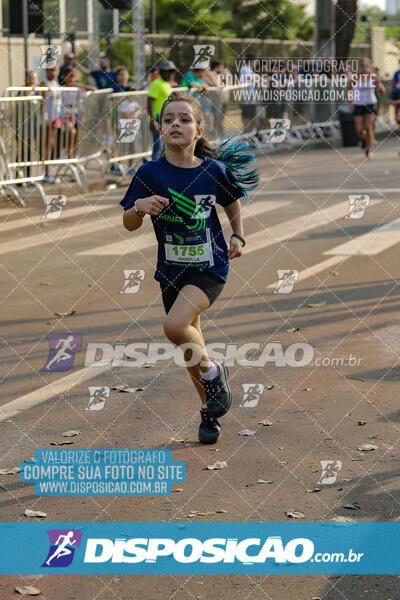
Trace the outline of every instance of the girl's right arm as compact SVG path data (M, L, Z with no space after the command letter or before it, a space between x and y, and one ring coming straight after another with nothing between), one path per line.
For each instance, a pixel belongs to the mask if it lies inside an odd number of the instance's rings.
M126 210L123 215L123 223L126 229L133 231L141 227L144 218L136 212L135 207L139 213L140 212L151 215L158 215L165 207L169 205L169 200L166 198L158 195L154 195L149 197L137 199L134 207Z

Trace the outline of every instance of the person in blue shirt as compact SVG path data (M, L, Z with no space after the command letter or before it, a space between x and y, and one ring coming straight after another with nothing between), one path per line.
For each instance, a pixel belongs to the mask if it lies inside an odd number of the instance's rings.
M116 74L111 68L110 58L104 56L100 58L100 69L92 70L88 69L79 63L76 63L77 68L83 73L88 76L90 75L96 82L97 89L113 88L115 80Z
M254 189L258 182L258 172L247 168L248 163L255 159L254 155L242 153L248 145L237 141L228 140L218 147L213 147L203 137L203 113L198 100L185 93L173 92L163 104L160 116L160 133L165 145L165 154L140 166L120 204L125 208L123 224L131 232L142 226L144 216L150 214L158 246L157 266L154 277L160 284L163 303L167 315L164 324L164 331L168 339L178 346L189 345L193 356L185 359L186 367L200 397L201 405L201 421L198 440L203 443L215 443L220 435L219 418L229 410L231 403L231 394L228 383L228 370L225 363L208 358L200 323L200 315L211 306L222 291L228 276L230 260L241 256L245 244L239 198L247 195L247 190ZM216 203L224 208L233 230L228 249L216 209Z
M399 79L390 95L390 104L394 106L395 108L395 115L396 123L400 125L400 79Z
M397 84L400 80L400 69L399 69L397 70L396 70L393 76L392 85L392 89L394 90Z

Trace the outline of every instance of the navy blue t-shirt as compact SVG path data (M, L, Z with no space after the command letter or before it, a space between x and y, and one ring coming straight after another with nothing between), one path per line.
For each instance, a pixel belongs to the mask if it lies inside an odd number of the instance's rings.
M227 279L229 268L228 251L215 205L227 206L243 196L243 191L223 163L205 156L202 164L193 168L183 168L170 164L163 155L159 159L144 163L137 171L121 203L125 210L132 208L137 199L158 195L168 198L170 204L156 216L151 217L158 244L158 254L157 267L154 278L164 286L171 285L179 286L182 277L192 270L196 272L200 270L211 272L224 281Z
M98 70L90 70L90 74L95 80L98 89L114 88L115 79L116 75L114 71L105 72L100 69Z
M391 93L390 99L393 100L399 100L400 98L400 89L396 87Z

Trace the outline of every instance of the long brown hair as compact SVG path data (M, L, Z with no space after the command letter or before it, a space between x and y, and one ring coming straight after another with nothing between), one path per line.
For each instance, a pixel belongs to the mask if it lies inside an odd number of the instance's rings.
M199 101L191 95L184 92L172 92L164 103L160 113L160 125L162 125L162 120L165 109L170 103L175 102L182 101L186 102L192 106L194 117L198 125L202 126L204 121L202 108ZM208 156L212 158L217 158L217 151L216 147L204 138L200 136L195 146L194 155L198 157L203 156Z

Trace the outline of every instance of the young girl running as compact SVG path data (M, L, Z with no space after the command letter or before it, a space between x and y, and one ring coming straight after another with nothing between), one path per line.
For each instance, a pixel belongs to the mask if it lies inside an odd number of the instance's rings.
M185 344L184 361L193 365L187 368L201 401L201 421L198 440L203 443L215 443L220 435L220 425L218 418L226 414L231 404L231 394L228 383L228 370L225 363L208 358L200 325L200 315L213 304L222 291L229 272L229 260L241 256L244 240L239 197L247 196L247 190L254 189L258 182L257 169L247 170L247 164L256 158L242 152L248 146L228 140L215 149L203 137L203 115L199 101L188 95L174 91L163 105L160 116L160 133L165 145L165 154L156 160L145 163L138 169L121 204L125 208L123 224L131 232L141 227L145 214L150 215L158 243L158 257L155 278L160 284L165 313L164 332L169 340L178 346ZM233 231L228 250L216 210L216 202L224 207Z

